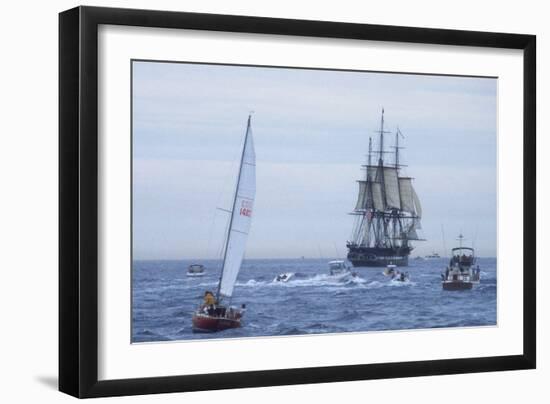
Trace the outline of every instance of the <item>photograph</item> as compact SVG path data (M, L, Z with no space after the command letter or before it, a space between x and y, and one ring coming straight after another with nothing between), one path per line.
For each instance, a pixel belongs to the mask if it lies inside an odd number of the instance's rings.
M180 61L131 59L131 343L246 338L382 332L497 326L497 225L498 77L488 77L326 69L303 67L214 64Z

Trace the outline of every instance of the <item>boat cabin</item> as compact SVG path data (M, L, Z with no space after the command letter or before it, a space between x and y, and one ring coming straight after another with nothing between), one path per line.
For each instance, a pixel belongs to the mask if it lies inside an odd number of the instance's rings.
M469 247L458 247L452 249L452 255L450 261L450 267L458 266L462 270L467 269L475 263L475 258L474 249Z
M344 260L335 260L328 263L330 272L331 275L335 275L344 273L349 271L349 269Z
M195 275L204 274L205 269L204 265L198 264L192 264L188 266L187 274L191 275Z

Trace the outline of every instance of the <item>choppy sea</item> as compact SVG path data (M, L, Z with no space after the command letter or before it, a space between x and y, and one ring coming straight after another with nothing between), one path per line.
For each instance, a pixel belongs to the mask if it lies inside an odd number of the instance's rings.
M220 272L221 262L216 260L201 260L197 262L206 266L206 276L198 278L186 277L187 266L197 261L134 261L132 273L132 341L136 342L288 335L433 328L442 327L463 327L497 325L496 258L478 258L482 278L480 284L468 291L442 291L440 273L444 271L447 259L415 260L411 258L408 267L398 269L409 273L410 280L404 283L391 280L382 274L383 268L353 268L357 276L330 276L326 259L250 259L243 262L235 288L232 305L247 304L241 328L209 334L196 334L192 332L191 315L201 302L204 290L215 290ZM293 273L293 277L286 284L274 280L279 273Z

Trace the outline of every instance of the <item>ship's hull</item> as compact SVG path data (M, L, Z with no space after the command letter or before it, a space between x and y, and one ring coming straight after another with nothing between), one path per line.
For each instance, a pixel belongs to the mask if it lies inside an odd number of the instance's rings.
M473 286L473 282L467 281L443 281L442 284L443 289L449 291L470 290Z
M354 267L384 267L390 264L393 264L397 266L408 266L408 258L412 249L409 247L387 248L365 247L349 245L348 246L349 251L347 257Z

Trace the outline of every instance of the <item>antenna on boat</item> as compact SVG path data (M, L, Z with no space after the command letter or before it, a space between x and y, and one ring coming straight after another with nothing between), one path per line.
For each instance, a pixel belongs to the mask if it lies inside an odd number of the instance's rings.
M337 255L336 256L339 260L341 257L339 253L339 251L335 242L333 242L334 247Z
M476 249L476 244L478 232L478 225L476 225L476 229L474 235L473 241L472 244L472 248Z
M459 247L462 248L462 243L465 238L464 237L462 233L462 230L457 238L457 241L459 241Z

